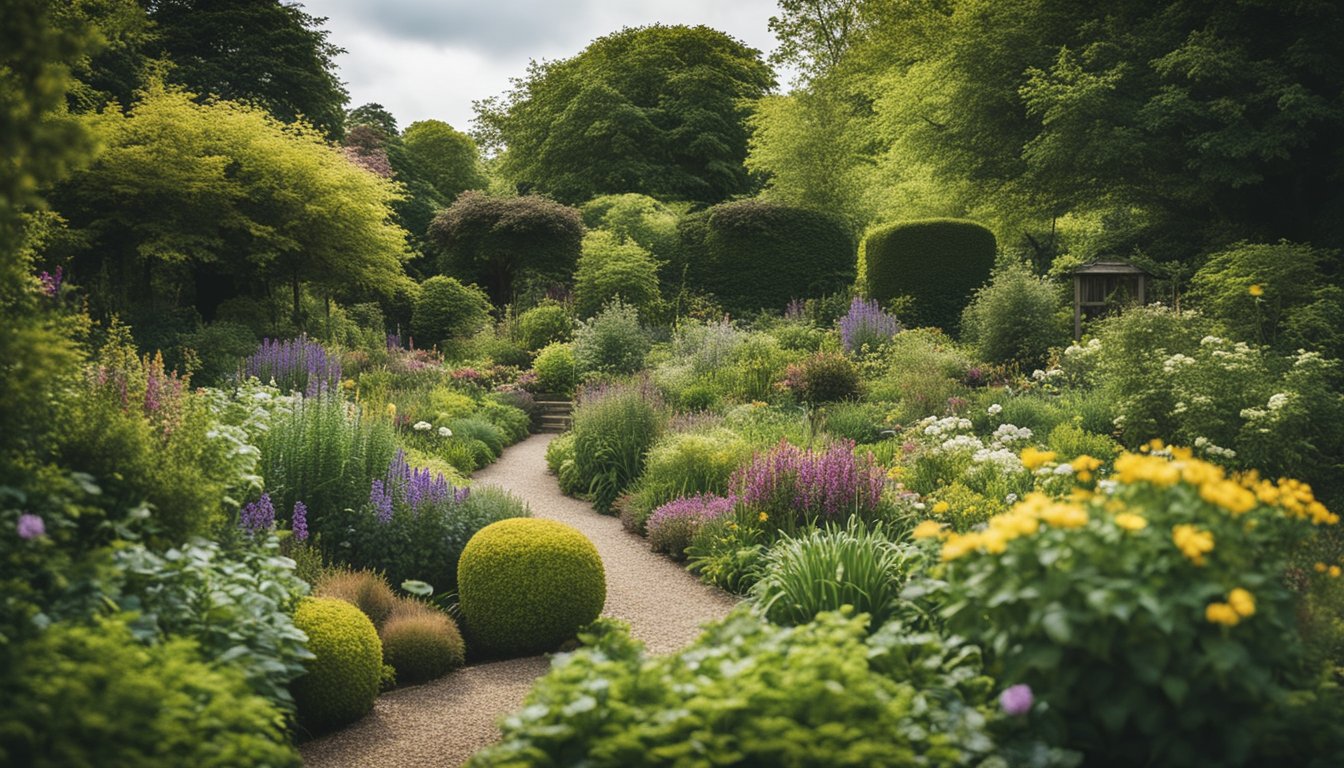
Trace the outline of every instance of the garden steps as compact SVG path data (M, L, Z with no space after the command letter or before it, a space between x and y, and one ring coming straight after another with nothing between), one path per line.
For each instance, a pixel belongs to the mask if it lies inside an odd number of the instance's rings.
M537 394L534 400L540 411L539 431L545 433L558 433L568 431L572 426L572 420L573 402L559 395L547 394Z

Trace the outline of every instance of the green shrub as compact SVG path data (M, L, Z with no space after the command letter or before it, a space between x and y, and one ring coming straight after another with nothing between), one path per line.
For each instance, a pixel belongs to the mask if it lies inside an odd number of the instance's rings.
M979 358L994 363L1016 363L1027 370L1044 365L1052 347L1062 347L1068 342L1069 332L1063 321L1061 296L1058 287L1046 279L1036 277L1025 263L1011 262L996 271L988 284L978 289L962 316L962 339L976 348Z
M580 323L574 337L573 348L575 363L580 373L631 374L643 368L645 357L651 345L650 337L640 324L637 308L618 299L613 300L591 319Z
M660 440L649 449L644 470L638 481L637 490L643 504L651 504L650 509L680 496L703 494L725 495L728 491L728 480L735 469L750 459L752 452L751 446L730 430L718 429L710 432L671 434Z
M900 403L898 414L902 423L911 423L931 414L942 413L951 397L963 395L967 392L963 382L973 362L943 333L935 329L913 329L897 334L886 348L887 370L869 384L868 393L870 400Z
M459 563L458 584L461 609L473 642L478 642L490 653L508 656L527 655L553 650L562 642L573 637L580 627L597 618L606 602L605 573L601 559L592 543L577 530L555 521L536 519L515 519L498 522L484 528L469 541Z
M524 312L517 318L516 327L520 342L527 351L538 351L550 344L567 342L572 337L574 326L574 319L564 305L546 299L540 304Z
M600 512L609 513L616 498L640 476L644 467L646 453L658 438L662 425L662 412L651 391L644 387L632 385L615 385L598 394L585 396L574 410L574 456L576 477L579 488L592 496L594 504Z
M491 400L486 400L481 405L476 416L496 426L502 431L507 444L513 444L527 437L530 432L531 418L527 412L519 408Z
M537 386L540 391L567 397L572 396L579 379L579 374L572 345L564 343L550 343L539 352L533 362L533 369L537 376Z
M108 617L91 626L57 623L35 638L9 651L13 666L4 672L4 695L0 700L0 764L33 768L68 768L72 766L131 766L155 768L186 765L219 768L248 765L296 767L302 763L283 728L283 712L263 697L252 694L242 672L230 666L211 663L202 657L193 641L176 638L150 648L137 643L123 622Z
M358 608L340 599L319 597L303 599L296 610L293 623L309 636L308 648L316 657L307 664L308 672L293 682L292 691L297 704L299 724L313 732L337 728L361 718L371 710L379 689L382 671L382 648L375 625Z
M957 330L962 311L971 300L973 292L987 280L994 265L997 247L993 232L974 222L948 219L934 219L888 224L869 231L861 248L859 281L870 297L885 305L902 296L913 297L901 318L906 327L932 326L951 333Z
M834 436L850 440L858 444L868 444L878 442L882 437L883 423L887 410L881 403L842 402L829 405L824 410L824 428Z
M612 234L599 231L586 235L575 275L574 303L577 316L585 319L594 315L614 297L618 297L636 308L645 319L650 319L657 313L660 297L656 262L647 250L632 242L622 243Z
M855 278L854 241L842 222L824 213L753 200L719 204L706 212L702 223L684 225L685 271L689 285L714 294L726 309L740 314L765 309L779 311L792 299L823 295L849 286ZM681 270L673 266L674 277L679 278Z
M826 337L825 332L808 323L798 322L783 322L769 329L769 333L776 338L781 348L787 350L805 352L815 352L819 350Z
M237 375L240 361L256 351L259 339L251 328L240 323L222 321L206 325L192 333L181 338L181 347L192 350L196 357L197 367L193 373L193 381L200 385L212 385L223 384Z
M485 466L499 458L507 442L505 432L499 427L487 420L474 416L467 418L452 419L445 424L451 431L454 439L478 441L486 450L479 456L478 466Z
M324 573L314 586L314 596L340 599L357 607L367 616L376 628L381 628L397 605L397 597L383 575L367 570L349 570L337 568Z
M770 547L763 562L763 577L753 587L752 598L771 621L785 626L809 623L821 612L839 610L844 606L852 606L855 612L870 615L869 629L875 630L897 614L902 602L900 594L907 577L923 559L916 549L899 546L887 538L879 527L871 531L860 522L852 520L847 526L811 530L796 537L785 536Z
M665 265L676 260L680 250L680 238L678 232L678 215L672 208L649 196L633 193L600 196L584 204L581 209L585 225L590 229L603 229L615 235L620 241L637 243Z
M550 471L557 476L558 483L563 493L573 496L582 495L587 490L580 485L578 472L575 461L575 434L571 431L557 437L547 446L546 459Z
M1065 462L1081 455L1088 455L1108 462L1121 447L1107 435L1091 433L1074 424L1066 423L1055 426L1048 434L1047 444L1050 450L1055 451Z
M485 327L489 321L491 305L484 292L473 285L465 285L454 278L439 275L430 278L420 285L414 304L411 323L412 333L421 346L443 345L470 338Z
M464 360L485 361L496 365L520 368L526 368L531 364L533 355L519 344L492 328L487 328L478 333L463 346L459 357Z
M400 684L412 684L438 678L461 666L465 660L465 646L457 627L450 617L438 610L419 602L404 600L380 631L384 661L395 669L396 680Z
M857 399L860 393L860 384L858 371L851 360L843 355L831 353L819 353L804 360L789 377L790 388L803 403L814 405Z

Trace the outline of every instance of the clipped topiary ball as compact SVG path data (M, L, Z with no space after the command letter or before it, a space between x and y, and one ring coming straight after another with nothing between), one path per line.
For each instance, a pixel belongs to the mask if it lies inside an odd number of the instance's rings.
M413 601L404 601L383 626L381 634L385 662L395 668L398 682L407 684L427 681L444 675L463 664L465 660L464 643L456 625L449 616L435 609Z
M465 548L458 566L459 597L461 609L473 640L493 654L513 656L546 652L573 637L580 627L598 618L606 598L604 566L594 545L581 532L559 522L533 518L516 518L493 523L475 534Z
M294 681L291 685L300 724L311 731L323 731L339 727L358 719L370 711L379 690L383 664L381 643L374 625L359 608L338 598L303 598L295 612L294 625L309 635L308 649L317 657L307 663L307 673Z

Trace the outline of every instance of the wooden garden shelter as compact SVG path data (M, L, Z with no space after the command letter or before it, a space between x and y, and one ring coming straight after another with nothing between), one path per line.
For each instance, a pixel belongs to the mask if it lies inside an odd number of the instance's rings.
M1074 294L1074 339L1081 339L1082 320L1095 318L1107 314L1112 307L1131 303L1146 304L1151 274L1127 261L1116 259L1098 259L1079 266L1072 271Z

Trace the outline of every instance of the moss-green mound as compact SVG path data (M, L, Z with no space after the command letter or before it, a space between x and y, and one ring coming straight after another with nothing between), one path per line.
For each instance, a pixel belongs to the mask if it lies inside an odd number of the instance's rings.
M532 518L515 518L494 523L480 530L467 544L458 566L459 603L473 642L481 644L483 652L505 656L528 655L552 650L575 634L580 627L598 618L606 598L604 566L594 545L578 531L559 522Z
M291 688L297 706L299 723L306 729L316 732L337 728L358 719L370 711L379 690L382 671L382 646L373 623L359 608L338 598L319 597L302 599L295 613L294 624L309 636L308 648L316 658L307 663L308 672L293 682Z
M407 601L396 609L382 628L381 637L385 662L395 668L397 681L403 684L411 684L430 680L444 675L463 664L465 659L464 642L456 625L449 616L435 609L416 602Z
M897 296L910 296L912 301L900 318L909 327L935 326L951 333L958 329L962 312L977 288L988 280L994 263L997 246L994 233L976 222L951 219L932 219L897 223L877 227L869 232L860 251L860 283L871 297L885 305Z

